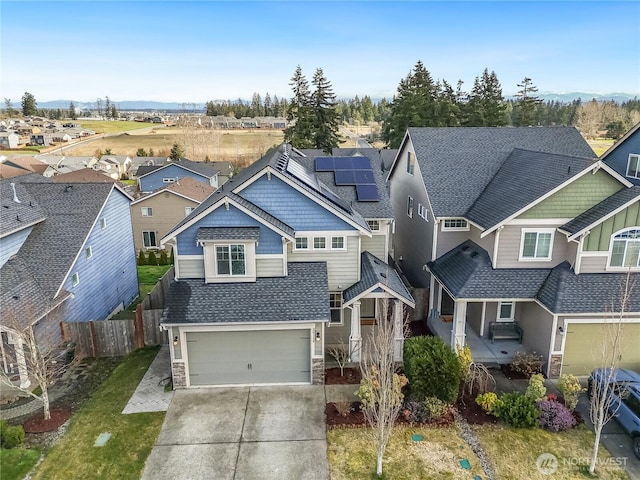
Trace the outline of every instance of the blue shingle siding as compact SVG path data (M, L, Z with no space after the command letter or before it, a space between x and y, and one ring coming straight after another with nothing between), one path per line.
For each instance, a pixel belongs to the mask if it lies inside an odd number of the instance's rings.
M29 227L4 238L0 239L0 267L5 264L8 259L13 255L16 254L32 230L32 227Z
M240 192L240 195L281 220L292 227L297 231L355 230L353 227L276 177L272 176L270 181L265 175Z
M249 216L235 207L230 205L228 210L223 206L212 212L204 218L192 225L183 232L178 235L178 254L183 255L203 255L202 247L196 245L196 239L199 228L204 227L260 227L260 238L256 250L257 254L283 254L282 237L253 218Z
M79 321L102 320L121 303L126 307L138 294L137 272L129 203L128 199L117 190L113 190L108 199L62 287L72 293L75 297L67 301L66 310L66 321ZM79 276L79 284L74 287L72 283L72 275L77 272ZM91 258L86 258L85 249L91 245L92 253ZM106 228L102 229L100 219L106 218Z
M151 173L139 179L139 182L141 191L148 192L167 186L170 183L164 183L162 178L173 178L177 180L181 178L188 177L207 184L210 184L209 179L202 175L197 174L175 165L171 165Z
M627 167L630 154L636 154L640 155L640 129L638 129L625 140L622 142L604 158L604 162L625 178L636 185L640 185L640 179L626 176Z

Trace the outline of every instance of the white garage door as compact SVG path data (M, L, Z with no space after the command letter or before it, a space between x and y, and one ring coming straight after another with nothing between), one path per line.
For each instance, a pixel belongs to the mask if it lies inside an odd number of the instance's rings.
M238 384L294 383L310 383L310 330L277 330L229 332L190 332L186 334L189 368L190 386Z
M570 323L568 327L565 342L562 370L562 374L589 375L594 368L602 366L600 345L601 339L609 337L608 331L613 326L609 324L579 323ZM618 367L640 370L640 323L628 323L623 326L620 357Z

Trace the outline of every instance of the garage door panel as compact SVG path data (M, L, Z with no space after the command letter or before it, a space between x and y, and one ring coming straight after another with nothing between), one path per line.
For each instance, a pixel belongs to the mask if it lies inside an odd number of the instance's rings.
M587 375L595 368L602 366L601 341L609 335L607 331L616 327L611 324L592 323L586 324L573 323L568 326L563 359L562 374ZM640 324L636 323L624 324L621 345L621 356L618 367L640 371Z
M187 332L187 342L190 384L196 385L276 383L310 382L310 330L270 330L268 331L216 332Z

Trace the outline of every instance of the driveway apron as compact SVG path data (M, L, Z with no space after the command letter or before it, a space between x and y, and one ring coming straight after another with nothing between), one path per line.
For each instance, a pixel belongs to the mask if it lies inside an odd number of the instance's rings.
M146 462L142 480L216 479L243 480L297 479L324 480L328 478L326 431L324 416L325 396L323 386L280 386L197 389L176 391L168 411L158 440Z

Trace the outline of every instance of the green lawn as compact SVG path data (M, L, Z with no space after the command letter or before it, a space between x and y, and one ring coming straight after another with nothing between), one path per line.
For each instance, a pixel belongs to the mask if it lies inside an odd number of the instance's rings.
M2 480L22 480L25 476L36 464L40 456L40 449L14 448L16 449L0 449L0 471Z
M138 277L138 281L140 285L155 285L160 279L169 269L171 267L170 265L162 266L155 266L146 265L137 267Z
M161 127L163 126L158 124L128 121L99 121L101 120L87 121L80 120L76 122L84 129L92 130L98 133L115 133L151 127Z
M68 431L65 435L52 449L47 452L44 460L37 469L34 479L54 480L59 479L139 479L146 460L159 434L165 413L160 412L123 415L121 412L158 351L158 347L137 350L129 355L72 418ZM108 432L113 435L104 447L93 447L95 440L101 432Z

